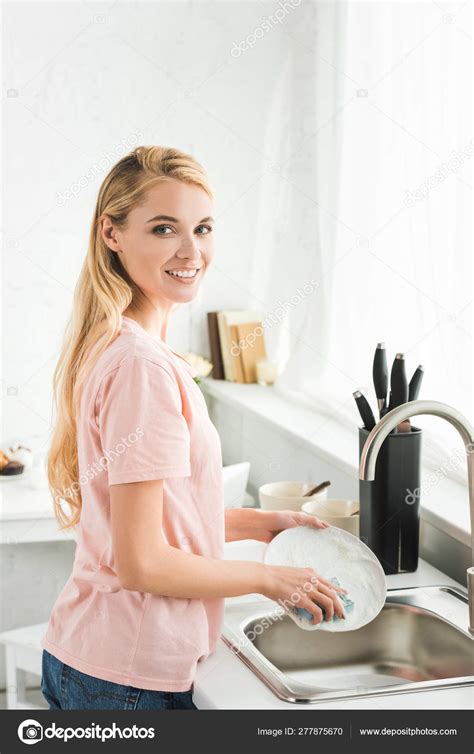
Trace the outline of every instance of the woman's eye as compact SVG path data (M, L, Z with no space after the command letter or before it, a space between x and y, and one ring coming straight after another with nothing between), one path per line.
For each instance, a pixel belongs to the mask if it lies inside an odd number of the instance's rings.
M204 235L212 232L212 227L208 225L201 225L196 228L196 231L199 231L201 228L204 232L199 233L200 235Z
M173 232L173 228L171 226L167 225L159 225L161 226L157 226L153 229L153 233L155 233L158 235L167 235L170 234L165 231L168 231Z

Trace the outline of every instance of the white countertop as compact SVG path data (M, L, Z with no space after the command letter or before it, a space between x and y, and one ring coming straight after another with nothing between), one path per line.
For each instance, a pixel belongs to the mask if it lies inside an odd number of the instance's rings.
M0 544L19 544L65 540L75 540L75 532L70 530L61 530L55 516L52 497L48 485L45 471L42 466L36 466L20 476L0 478ZM253 498L245 492L248 476L249 464L241 463L223 467L224 501L231 501L232 505L252 506L254 502Z
M3 478L0 482L0 544L18 544L75 539L73 532L60 530L54 512L52 497L48 487L46 473L42 467L35 467L28 470L20 477Z
M194 685L193 699L198 709L279 709L312 711L334 709L474 709L474 688L434 690L416 693L388 695L384 696L314 704L293 704L280 700L220 639L214 653L198 668ZM387 575L387 589L417 586L450 585L466 590L464 586L457 583L421 559L416 573ZM265 544L250 540L228 543L225 547L225 559L262 560ZM226 600L226 604L257 600L262 600L262 595L246 595Z

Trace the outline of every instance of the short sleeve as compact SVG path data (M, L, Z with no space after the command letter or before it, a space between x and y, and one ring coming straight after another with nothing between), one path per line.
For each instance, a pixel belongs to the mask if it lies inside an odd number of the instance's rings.
M190 476L190 437L188 425L182 413L181 394L175 378L163 367L146 358L134 356L123 361L118 368L104 377L97 395L97 418L103 454L101 464L108 470L109 484L114 484L165 478Z

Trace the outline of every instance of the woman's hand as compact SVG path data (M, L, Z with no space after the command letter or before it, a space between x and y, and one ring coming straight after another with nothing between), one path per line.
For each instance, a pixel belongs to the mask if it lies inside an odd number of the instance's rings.
M282 566L275 566L265 565L264 582L262 589L262 594L288 608L302 607L306 609L313 615L312 624L319 624L324 617L320 606L324 607L326 614L326 621L331 621L335 613L340 618L346 618L344 608L338 597L338 593L346 593L348 590L336 586L326 579L321 577L311 568L298 568Z
M226 542L248 539L254 539L268 543L281 531L303 525L319 529L328 528L330 525L313 515L302 512L288 510L278 511L267 511L251 508L234 508L225 510L225 538Z
M341 618L345 618L343 606L338 597L338 593L347 593L346 589L337 587L328 580L319 576L312 568L299 568L280 566L263 565L263 583L258 592L286 607L303 607L313 615L312 624L318 624L323 618L321 607L325 608L327 622L333 619L334 614ZM254 539L268 543L280 532L286 529L304 525L320 529L328 528L329 524L310 514L291 510L277 511L266 511L250 508L237 508L225 510L226 542L247 539Z

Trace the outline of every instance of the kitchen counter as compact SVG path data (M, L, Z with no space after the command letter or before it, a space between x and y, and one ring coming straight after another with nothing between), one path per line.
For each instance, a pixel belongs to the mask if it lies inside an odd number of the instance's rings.
M335 702L305 705L288 703L280 700L231 651L221 639L215 651L198 669L195 681L194 700L199 709L294 709L298 710L404 708L472 709L474 705L474 689L450 689ZM74 541L74 533L59 530L53 511L49 492L44 474L34 473L20 480L2 482L0 504L0 544L24 544L70 540ZM421 559L416 573L387 576L388 589L410 586L453 585L465 590L465 584L460 585ZM225 559L252 560L262 560L265 544L251 540L240 542L226 543L225 548ZM226 605L239 601L263 600L260 594L227 599Z
M60 529L54 512L53 502L44 468L39 465L17 477L5 477L0 482L0 544L25 544L47 542L75 541L75 531ZM248 464L242 463L223 467L223 479L224 499L230 505L254 506L254 499L245 491L248 475Z
M433 690L418 693L398 694L337 702L310 704L293 704L280 700L220 639L214 653L199 667L195 678L193 699L198 709L279 709L316 711L331 709L472 709L474 705L474 688ZM437 585L452 585L467 591L464 586L457 583L421 559L416 573L387 575L387 589L407 587ZM262 561L265 544L251 540L225 544L225 559ZM262 600L262 595L243 595L245 596L226 599L226 605L238 602Z
M228 409L235 408L240 416L247 417L253 421L258 418L272 432L288 438L297 443L299 456L306 450L320 456L330 467L337 467L351 478L355 489L347 497L356 499L358 483L358 435L353 426L348 425L335 416L331 417L311 403L311 407L283 395L276 390L256 384L243 384L209 378L202 381L203 392ZM468 502L467 479L463 479L461 483L452 479L452 473L446 459L434 468L422 466L422 494L420 506L420 517L470 549L470 515ZM459 439L457 448L462 459L461 469L465 469L464 450ZM455 469L457 458L454 454L450 459ZM318 433L315 429L318 425L325 428L323 433ZM252 463L251 453L243 452L247 459Z
M52 498L48 486L46 475L42 468L33 468L20 477L10 477L0 482L0 544L24 544L44 542L56 542L75 539L72 532L59 529L54 513Z

